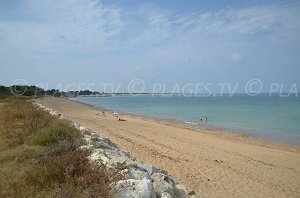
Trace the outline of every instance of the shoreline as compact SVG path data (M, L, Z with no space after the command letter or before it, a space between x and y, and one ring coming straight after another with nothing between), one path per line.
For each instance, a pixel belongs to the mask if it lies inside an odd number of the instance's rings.
M172 125L180 128L194 130L192 131L203 133L207 133L215 135L223 136L227 138L231 138L232 140L241 141L245 143L249 143L271 148L274 148L274 145L290 150L295 150L300 151L300 144L289 143L285 142L279 140L266 137L262 137L254 135L249 132L230 129L213 126L202 126L199 124L193 125L195 124L186 123L186 121L179 120L168 118L161 118L152 116L142 115L138 115L133 113L118 111L118 115L128 116L134 118L141 119L145 121L151 121L160 123L168 126ZM94 105L75 100L71 98L64 98L66 99L84 105L86 105L99 110L100 111L109 112L113 112L117 110L115 110L103 107L94 106Z
M41 98L38 102L60 113L66 118L102 133L108 137L124 151L128 152L138 160L155 166L161 169L166 170L179 181L188 187L204 194L204 196L213 197L218 197L222 195L226 197L239 197L243 196L254 197L297 197L300 192L300 150L290 145L285 145L244 136L221 133L211 129L191 129L181 124L152 120L148 118L138 117L133 115L121 114L121 118L126 119L126 122L121 122L111 115L111 111L107 112L107 116L96 115L102 109L83 103L63 98Z

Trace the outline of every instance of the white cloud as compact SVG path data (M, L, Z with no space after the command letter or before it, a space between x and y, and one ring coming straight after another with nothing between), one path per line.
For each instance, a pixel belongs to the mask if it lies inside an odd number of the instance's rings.
M173 21L177 33L184 35L188 38L192 38L204 36L212 36L221 35L226 36L241 35L245 35L249 36L261 33L266 33L273 38L277 38L282 37L283 33L288 39L299 41L299 36L296 35L300 32L300 24L297 19L300 17L300 5L293 6L288 4L286 5L280 5L274 4L266 6L237 9L227 9L214 12L202 13L197 14L197 13L186 15L180 15ZM276 42L276 39L272 40Z
M3 33L9 47L16 46L20 47L43 48L50 48L55 47L59 50L63 47L70 45L77 47L105 46L110 39L118 34L123 24L121 17L121 9L114 7L104 7L99 1L91 0L73 0L61 1L57 0L41 1L33 0L26 3L24 10L34 19L30 21L0 21L0 29Z
M162 10L158 6L148 5L141 7L123 9L121 7L104 4L98 0L51 0L47 1L33 0L27 0L24 9L27 16L31 20L21 20L9 21L0 19L0 37L2 50L23 50L27 52L32 50L36 53L62 53L74 50L78 53L83 53L87 51L110 50L140 49L145 51L149 50L157 54L163 54L168 61L174 60L171 56L178 56L177 60L186 57L191 53L198 55L202 55L217 49L221 50L219 46L225 47L223 55L230 51L239 51L236 46L262 42L285 43L299 43L300 25L298 21L300 17L299 5L283 4L274 4L263 6L238 9L226 9L203 13L179 13L174 10ZM229 58L234 62L243 59L234 54ZM234 44L235 46L228 46L228 43Z

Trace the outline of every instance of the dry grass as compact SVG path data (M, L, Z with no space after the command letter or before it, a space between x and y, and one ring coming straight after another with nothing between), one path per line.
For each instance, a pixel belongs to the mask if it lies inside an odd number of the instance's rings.
M41 110L37 109L23 98L19 99L16 98L0 106L0 197L111 197L112 193L109 187L110 182L122 179L114 173L109 171L104 165L91 165L86 158L87 154L77 149L82 141L82 137L79 131L72 127L69 122L54 118Z

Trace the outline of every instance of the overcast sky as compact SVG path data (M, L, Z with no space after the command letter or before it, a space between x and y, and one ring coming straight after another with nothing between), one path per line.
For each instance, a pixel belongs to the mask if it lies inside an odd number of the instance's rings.
M17 79L24 79L30 84L43 84L51 88L55 88L59 85L65 86L70 83L94 83L93 90L101 90L102 83L127 84L134 79L142 79L150 88L153 83L164 83L171 87L176 84L193 83L244 83L253 78L259 79L266 85L273 82L283 83L287 91L292 84L300 85L300 1L263 1L257 0L223 1L183 0L185 1L165 0L143 1L137 0L6 0L0 0L0 84L9 85ZM267 86L263 90L268 91Z

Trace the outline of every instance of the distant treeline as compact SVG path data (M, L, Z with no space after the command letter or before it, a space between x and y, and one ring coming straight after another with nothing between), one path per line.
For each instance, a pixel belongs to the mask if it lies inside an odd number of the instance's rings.
M45 96L64 97L73 97L83 95L104 95L104 93L96 92L88 90L74 91L67 91L69 92L60 91L56 89L45 90L36 86L20 85L15 85L7 87L5 86L0 85L0 96L8 96L12 95L25 96Z

